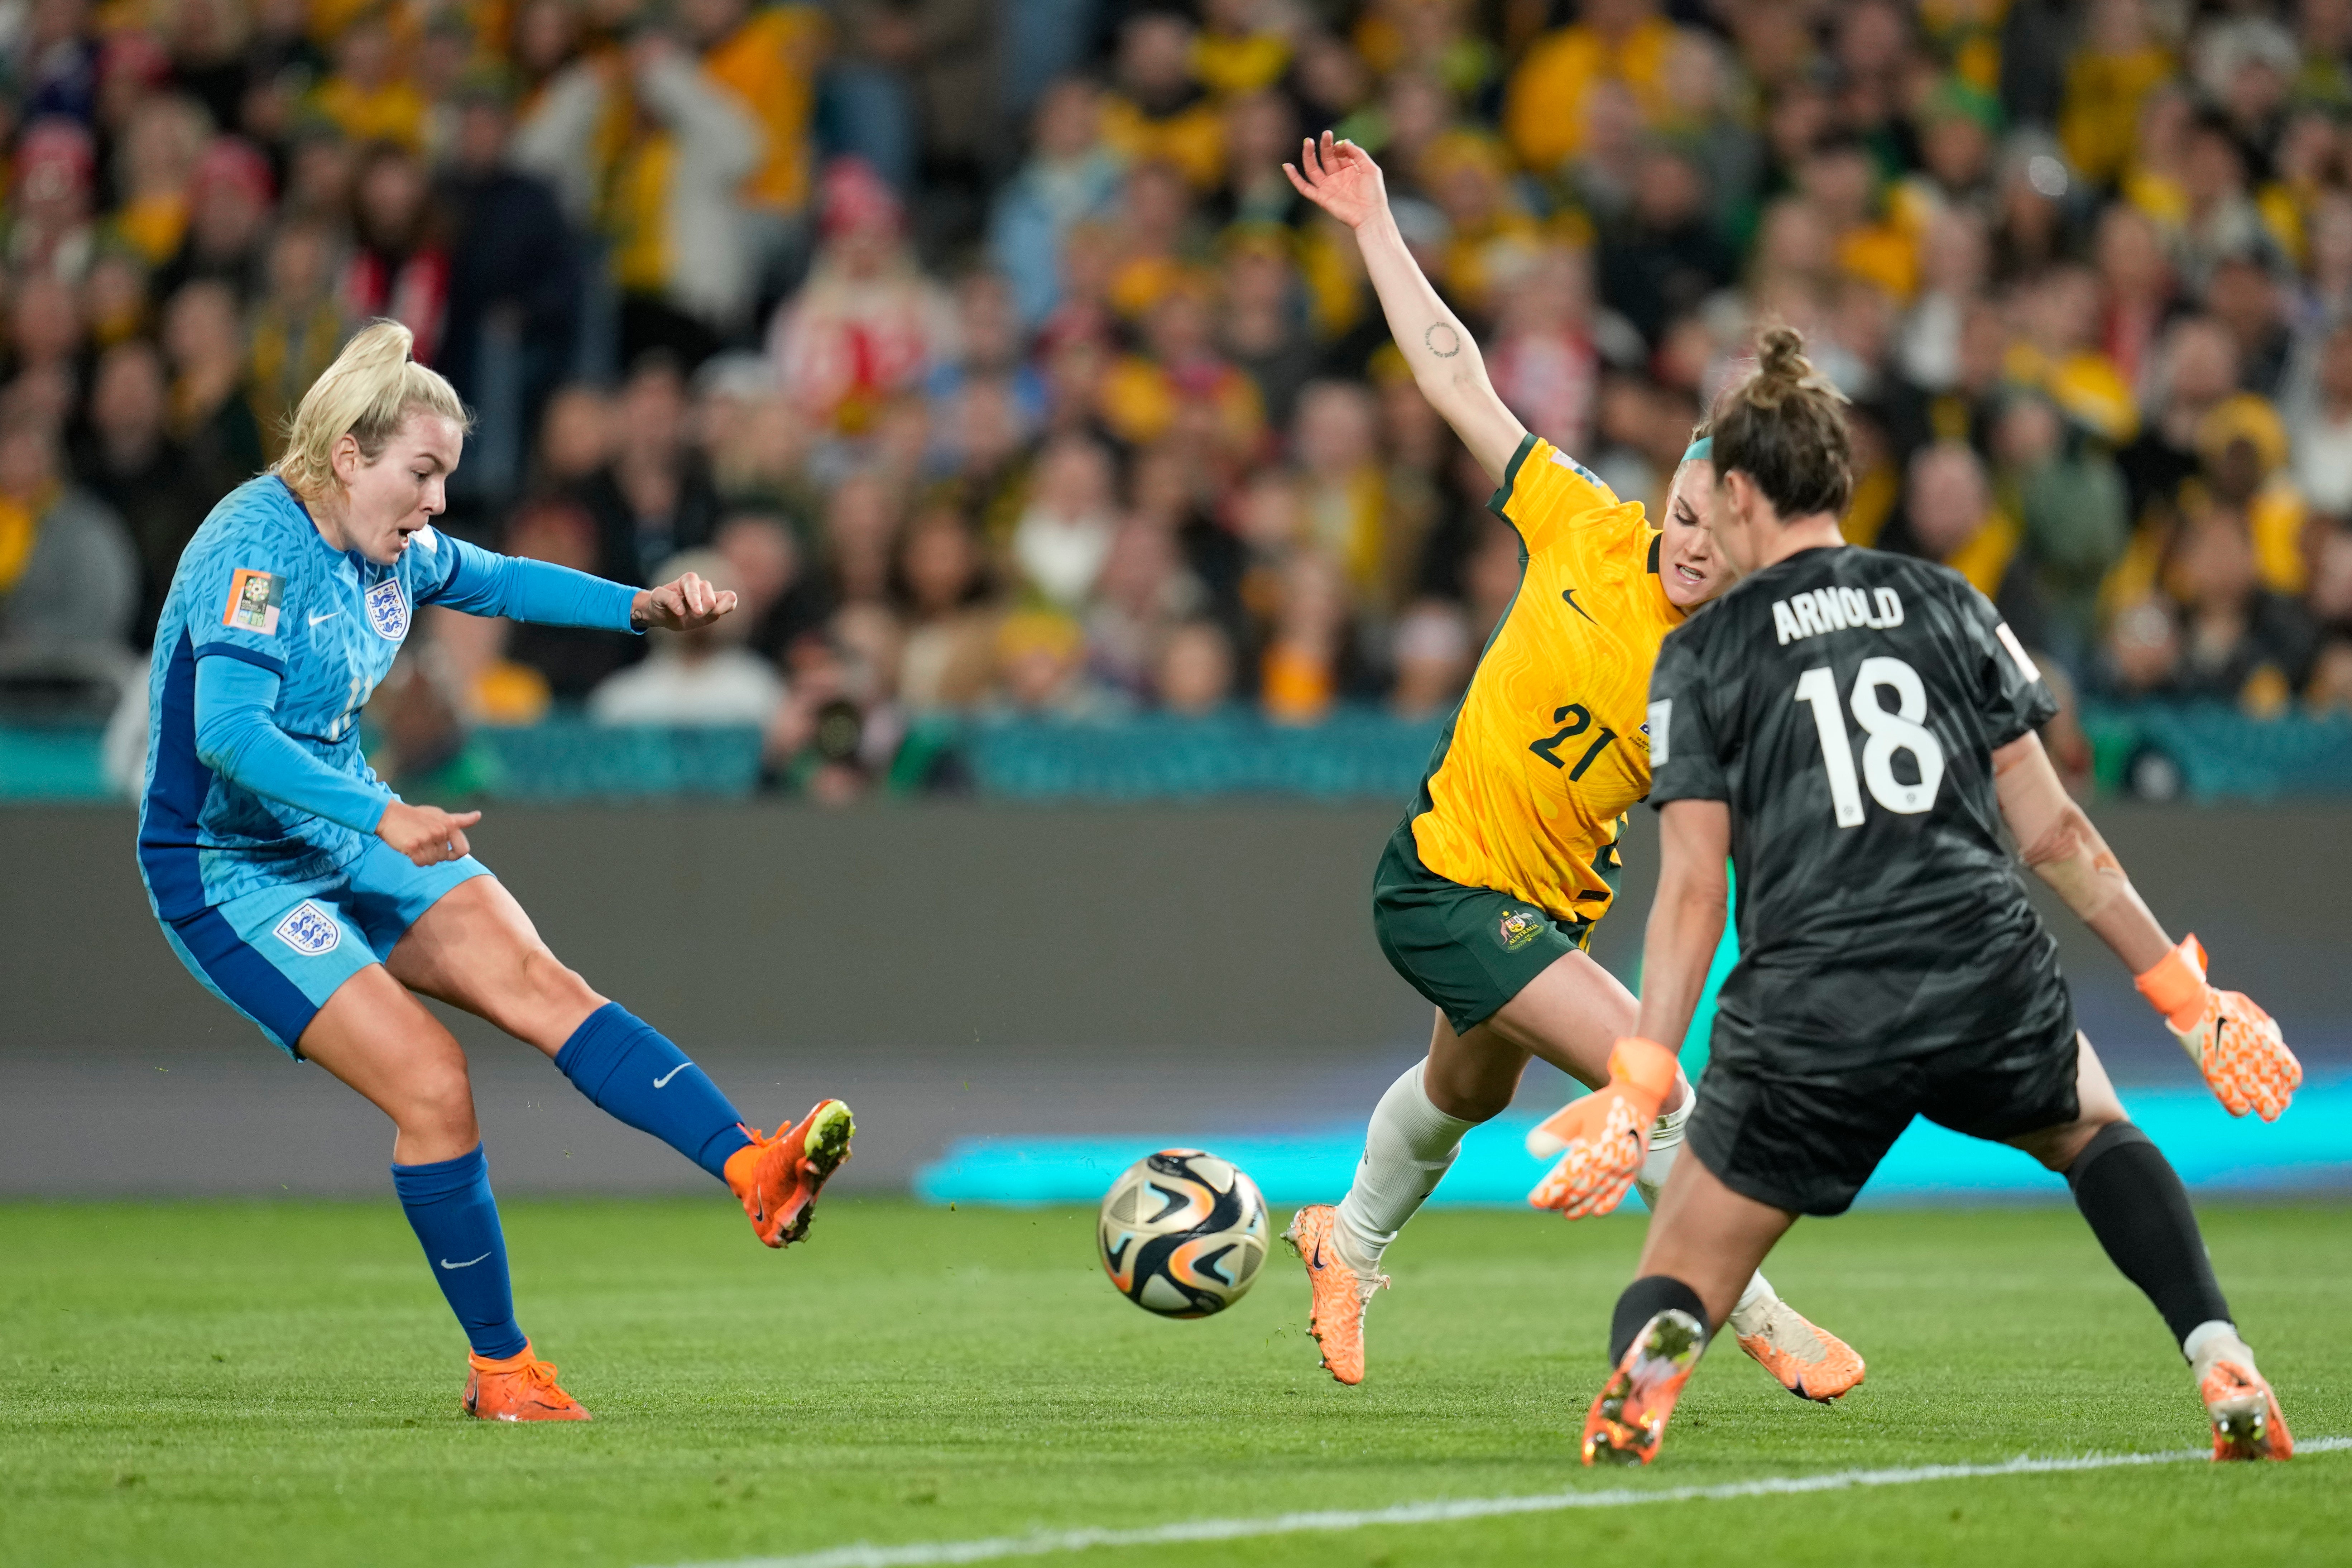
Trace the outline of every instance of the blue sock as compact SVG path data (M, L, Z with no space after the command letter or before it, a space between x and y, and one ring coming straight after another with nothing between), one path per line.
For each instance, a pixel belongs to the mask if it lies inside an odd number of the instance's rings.
M751 1142L740 1126L742 1117L706 1074L672 1042L616 1003L609 1003L588 1016L555 1057L554 1063L592 1102L622 1122L659 1138L721 1180L728 1157Z
M443 1162L390 1167L396 1192L449 1305L463 1328L476 1354L500 1360L520 1352L528 1343L515 1319L506 1250L483 1150L479 1143L468 1153Z

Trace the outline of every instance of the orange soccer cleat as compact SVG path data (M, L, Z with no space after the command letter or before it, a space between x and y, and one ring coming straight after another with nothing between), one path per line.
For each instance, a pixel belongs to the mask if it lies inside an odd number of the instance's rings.
M2201 1379L2200 1392L2213 1429L2213 1458L2215 1462L2290 1458L2294 1449L2293 1438L2271 1386L2251 1366L2228 1360L2216 1360Z
M773 1138L763 1137L748 1125L743 1130L753 1141L728 1159L724 1167L727 1183L739 1197L761 1243L779 1249L806 1237L818 1191L848 1157L856 1125L848 1106L835 1099L820 1101L799 1123L780 1129Z
M1583 1432L1582 1457L1588 1467L1599 1461L1648 1464L1654 1457L1675 1402L1705 1347L1705 1331L1696 1319L1680 1310L1669 1309L1656 1314L1642 1329L1589 1411Z
M480 1419L513 1422L543 1421L589 1421L592 1415L558 1385L556 1365L538 1359L527 1342L523 1351L513 1356L495 1361L469 1352L469 1372L462 1405L466 1414Z
M1307 1269L1311 1289L1309 1331L1321 1347L1323 1366L1342 1384L1360 1384L1365 1373L1364 1321L1371 1297L1391 1283L1385 1275L1358 1269L1345 1259L1334 1205L1316 1205L1300 1208L1284 1236Z
M1811 1322L1785 1301L1773 1301L1758 1332L1737 1334L1738 1347L1766 1369L1789 1391L1800 1397L1826 1404L1836 1400L1864 1381L1866 1366L1862 1357L1838 1337ZM1738 1317L1735 1313L1733 1329L1738 1330Z

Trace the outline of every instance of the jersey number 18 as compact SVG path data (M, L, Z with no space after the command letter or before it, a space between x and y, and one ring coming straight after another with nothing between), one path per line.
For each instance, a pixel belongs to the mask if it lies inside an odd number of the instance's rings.
M1927 712L1927 696L1919 675L1902 659L1881 656L1862 661L1851 698L1852 711L1868 737L1863 751L1861 774L1873 799L1887 810L1906 816L1927 812L1933 805L1945 771L1945 756L1938 739L1921 722ZM1842 828L1862 825L1865 815L1853 754L1832 671L1827 666L1805 670L1796 684L1793 700L1811 706L1831 788L1836 824ZM1918 782L1906 784L1895 776L1892 761L1897 751L1909 751L1915 761ZM1892 688L1898 700L1893 713L1881 707L1880 689Z

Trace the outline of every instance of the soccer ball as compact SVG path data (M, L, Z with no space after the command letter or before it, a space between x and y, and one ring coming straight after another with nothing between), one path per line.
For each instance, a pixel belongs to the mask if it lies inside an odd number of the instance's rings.
M1252 1285L1269 1247L1266 1203L1253 1181L1231 1163L1200 1150L1171 1149L1154 1153L1127 1169L1115 1182L1101 1205L1097 1232L1098 1256L1107 1275L1123 1295L1149 1311L1171 1318L1199 1318L1217 1313L1241 1298Z

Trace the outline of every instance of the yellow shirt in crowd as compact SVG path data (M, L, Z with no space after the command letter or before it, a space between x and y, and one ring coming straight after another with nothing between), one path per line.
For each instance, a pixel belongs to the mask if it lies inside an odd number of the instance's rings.
M1601 79L1616 79L1629 86L1648 121L1654 122L1664 110L1664 71L1677 34L1673 23L1654 16L1615 41L1587 25L1561 28L1538 40L1510 78L1502 116L1507 138L1527 169L1547 174L1580 150L1584 129L1583 97L1593 83Z
M705 68L713 79L732 90L763 127L767 149L764 162L745 184L744 195L752 205L781 213L797 213L806 205L810 195L809 132L814 111L814 82L828 37L826 18L816 6L796 3L758 12L704 57Z
M1651 773L1646 721L1649 683L1663 639L1685 616L1666 599L1658 574L1659 531L1648 525L1640 504L1622 501L1598 479L1549 443L1530 436L1521 445L1490 507L1518 530L1526 565L1518 593L1488 642L1424 786L1432 805L1412 821L1417 848L1428 869L1458 884L1503 891L1564 921L1595 920L1607 910L1624 814L1650 792Z

